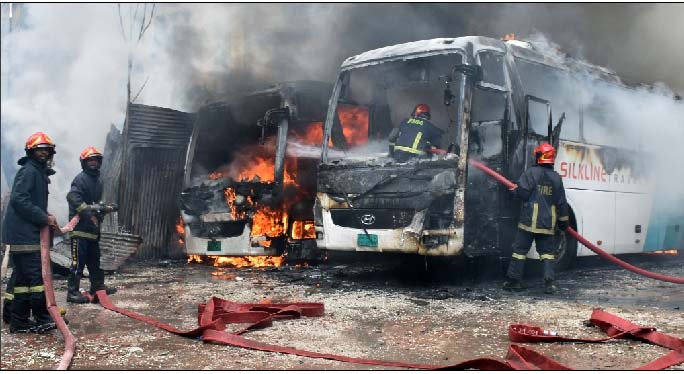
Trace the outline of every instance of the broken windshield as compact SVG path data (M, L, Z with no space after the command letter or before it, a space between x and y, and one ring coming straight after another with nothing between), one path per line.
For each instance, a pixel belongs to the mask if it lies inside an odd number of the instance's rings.
M446 149L457 137L459 118L459 102L461 98L461 75L452 76L452 71L454 66L462 63L462 57L458 52L444 55L432 56L401 61L396 61L355 69L345 72L341 79L341 87L328 145L331 149L330 158L342 158L357 154L361 156L382 156L387 154L389 133L409 116L416 105L421 103L428 104L431 109L431 121L445 132L441 144L436 144L440 148Z

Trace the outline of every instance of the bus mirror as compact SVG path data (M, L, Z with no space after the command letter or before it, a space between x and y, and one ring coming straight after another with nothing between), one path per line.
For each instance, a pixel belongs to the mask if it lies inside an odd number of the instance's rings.
M482 70L481 66L477 65L472 65L458 64L460 65L455 65L453 71L455 72L459 72L463 74L477 82L482 79Z

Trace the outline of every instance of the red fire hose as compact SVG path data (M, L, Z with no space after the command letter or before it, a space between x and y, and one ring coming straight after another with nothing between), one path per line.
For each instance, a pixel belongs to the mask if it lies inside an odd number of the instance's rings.
M207 303L198 305L198 328L188 331L181 331L172 326L149 317L117 307L108 297L105 290L99 290L97 294L100 303L105 308L155 326L178 335L193 338L216 344L223 344L269 352L275 352L361 364L422 369L440 369L457 370L470 369L493 370L531 370L535 369L550 370L570 370L572 369L531 349L515 344L511 344L505 361L489 358L477 358L449 366L387 361L314 352L260 342L240 336L249 330L271 326L273 320L280 319L321 316L325 312L323 303L304 302L256 304L240 303L213 297ZM529 343L536 342L601 342L613 339L636 339L668 348L672 351L639 368L646 370L657 370L684 363L684 340L657 331L651 327L642 327L600 309L594 309L590 322L608 334L607 338L600 339L588 338L570 338L551 333L539 327L513 323L509 327L509 339L513 342ZM233 332L225 331L227 325L232 323L249 324L249 326Z
M47 226L40 230L41 262L43 283L45 288L46 302L48 311L65 339L65 351L59 364L56 370L67 370L73 357L74 351L75 341L74 337L68 328L57 306L55 298L51 269L50 248L50 228ZM77 214L67 225L58 230L63 233L72 231L79 220L79 216Z
M642 269L625 262L618 258L604 251L600 248L590 242L585 238L576 232L571 226L565 231L568 233L591 250L601 257L618 265L628 270L647 277L667 282L682 284L684 284L684 278L671 276L652 272ZM515 187L515 184L510 181L495 171L491 169L482 163L475 160L469 159L469 163L481 170L509 188L509 189Z

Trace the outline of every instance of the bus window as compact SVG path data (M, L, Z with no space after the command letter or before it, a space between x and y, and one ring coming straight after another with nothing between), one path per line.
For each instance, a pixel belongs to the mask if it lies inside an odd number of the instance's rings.
M528 101L529 119L529 125L528 132L536 134L544 137L548 136L548 109L547 104L542 103L530 100Z
M503 67L503 54L491 51L483 51L478 54L480 60L480 64L483 70L483 82L488 83L502 87L505 86L504 72Z
M506 97L504 92L481 87L477 87L474 91L473 97L472 126L470 131L469 150L471 154L476 154L486 158L500 154L502 151L502 125L504 118L506 102Z
M579 125L581 102L580 87L577 81L565 71L541 64L530 62L524 59L516 58L516 62L525 93L549 100L551 103L553 111L553 126L555 126L563 113L565 113L565 119L563 123L560 138L568 140L581 141ZM546 130L542 133L546 135Z

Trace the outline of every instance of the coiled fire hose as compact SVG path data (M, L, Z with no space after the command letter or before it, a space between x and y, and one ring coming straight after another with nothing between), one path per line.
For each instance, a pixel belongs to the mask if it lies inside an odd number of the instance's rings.
M74 354L75 341L74 337L68 328L62 316L56 303L53 283L52 278L50 252L50 227L46 225L40 232L41 259L42 275L45 292L47 308L49 313L55 322L58 328L65 340L65 351L59 364L56 370L64 370L68 369ZM66 226L58 229L61 233L72 232L80 218L76 214Z
M604 251L576 232L572 227L567 227L566 232L601 257L622 267L628 270L647 277L667 282L682 284L684 284L684 278L671 276L652 272L637 267L625 262L618 258ZM469 163L484 172L509 188L513 188L515 184L482 163L475 160L469 159Z

